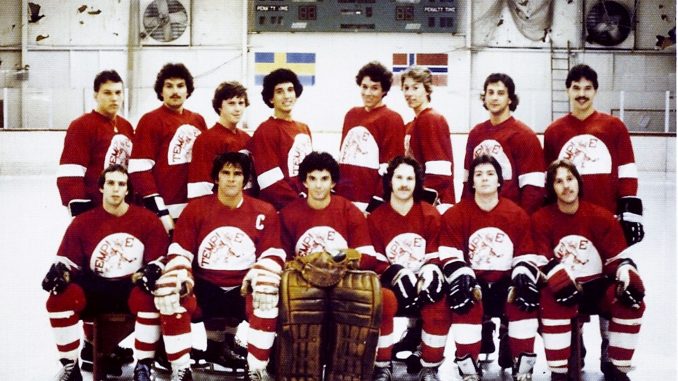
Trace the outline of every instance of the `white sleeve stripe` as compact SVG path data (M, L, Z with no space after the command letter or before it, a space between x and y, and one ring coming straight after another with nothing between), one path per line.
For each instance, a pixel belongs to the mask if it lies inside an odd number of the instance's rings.
M81 268L74 262L68 258L63 256L56 256L55 261L55 263L62 263L66 265L69 269L76 269L80 270Z
M462 178L462 182L468 182L469 176L469 170L464 168Z
M373 246L374 245L363 245L365 246L356 247L356 250L362 254L365 254L376 257L376 252Z
M548 263L548 262L544 256L537 254L525 254L513 258L511 266L515 266L520 262L526 262L535 266L542 266Z
M84 177L86 172L86 167L81 165L75 164L60 164L57 170L57 178L68 177Z
M185 249L180 245L175 242L170 245L168 250L168 254L171 254L180 255L186 258L192 263L194 256L191 252Z
M605 262L605 265L608 265L613 262L617 260L629 258L631 258L631 254L632 254L628 247L615 256L607 259Z
M456 248L447 246L440 246L439 249L439 255L441 260L446 261L449 259L459 260L463 261L464 259L464 255L462 251Z
M187 188L187 192L188 198L194 198L206 195L212 194L212 191L214 184L210 182L203 181L199 182L188 183Z
M285 251L279 248L267 248L261 255L261 259L265 258L266 257L276 257L280 259L281 259L284 263L286 259L286 255Z
M449 161L440 160L436 161L427 161L425 164L425 174L441 175L448 176L452 175L451 162Z
M518 179L519 187L522 188L527 185L530 185L543 188L545 183L545 172L529 172L531 173L526 173L519 176Z
M264 189L285 178L280 167L275 167L258 176L257 179L261 190L265 190Z
M618 177L621 178L632 178L637 179L638 175L637 167L635 163L629 163L622 165L618 166Z
M167 205L167 208L171 217L174 219L178 219L180 215L187 205L187 203L181 203L177 204L173 204Z
M150 170L155 166L155 161L150 159L129 159L129 166L128 171L131 175L131 173L141 172Z

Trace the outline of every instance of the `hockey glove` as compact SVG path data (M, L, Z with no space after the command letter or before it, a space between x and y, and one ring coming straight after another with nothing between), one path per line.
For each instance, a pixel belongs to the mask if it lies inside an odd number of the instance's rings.
M532 265L525 262L520 262L514 266L511 276L512 277L513 297L513 303L517 304L518 308L526 312L531 312L535 310L539 307L539 292L537 286L538 269ZM509 292L509 300L511 297Z
M629 246L639 242L644 238L644 230L642 222L642 217L643 211L642 200L636 197L623 197L618 200L617 207L617 215L622 226L627 243Z
M93 208L93 204L91 200L87 199L73 199L68 204L68 210L72 217L76 217L76 216L89 210Z
M449 286L447 299L450 309L459 314L467 313L472 307L476 300L480 301L482 297L480 287L477 282L473 270L462 261L454 261L443 265L443 273Z
M252 267L245 276L241 288L241 293L243 296L251 291L253 299L253 307L258 310L265 311L273 310L278 307L279 294L279 290L282 268L277 262L269 258L260 258Z
M181 306L180 301L181 297L187 295L192 291L193 285L193 280L191 272L191 263L186 257L179 255L175 255L166 265L164 272L156 282L156 288L153 292L155 305L162 315L171 315L186 312L185 308Z
M166 231L171 238L174 228L174 221L172 217L171 217L162 197L157 194L153 194L143 198L143 203L145 207L151 211L156 214L161 221Z
M562 263L557 259L552 259L543 269L543 271L546 275L547 285L555 297L556 302L566 306L571 306L577 304L581 295L579 284L570 275Z
M436 302L441 299L444 294L443 284L444 286L444 277L439 267L433 264L426 264L420 269L416 286L417 286L418 299L420 304L431 304Z
M616 290L617 298L625 305L634 309L639 309L645 295L645 291L643 283L637 271L637 267L633 261L629 259L623 259L617 268L616 275L617 288Z
M46 291L51 293L55 295L61 293L66 287L70 282L70 272L68 266L62 262L53 263L44 278L42 282L42 288Z
M140 287L145 291L150 294L154 291L156 287L156 283L162 274L162 270L161 263L155 261L146 264L136 272L132 275L132 279L135 284Z
M402 306L405 311L413 309L417 303L417 291L416 287L417 279L415 274L410 270L398 264L392 264L381 274L381 281L386 287L391 289L394 293L400 306Z

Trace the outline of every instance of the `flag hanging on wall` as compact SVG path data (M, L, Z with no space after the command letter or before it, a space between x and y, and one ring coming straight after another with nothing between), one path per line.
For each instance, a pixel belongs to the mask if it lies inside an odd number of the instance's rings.
M259 86L263 84L263 78L272 71L279 68L286 68L294 71L297 75L303 86L313 86L315 82L315 71L316 53L311 53L255 52L255 85Z
M394 83L400 84L400 74L413 65L417 65L426 67L433 73L433 84L436 86L447 86L448 72L448 55L445 53L394 53L392 60L392 70L395 75Z

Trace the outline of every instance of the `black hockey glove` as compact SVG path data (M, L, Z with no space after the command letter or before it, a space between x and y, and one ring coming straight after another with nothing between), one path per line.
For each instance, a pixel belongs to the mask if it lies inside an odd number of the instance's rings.
M643 283L637 271L637 267L633 261L629 259L623 259L617 267L616 276L617 287L616 291L617 297L623 304L631 308L636 309L640 308L640 307L645 295L645 291Z
M449 285L447 299L450 309L459 314L465 314L471 309L476 300L481 300L480 288L476 280L473 270L463 262L459 261L454 261L443 266L443 273L448 284Z
M399 305L403 307L404 310L409 310L413 308L417 305L417 298L416 285L417 279L414 273L410 270L405 268L401 265L396 264L392 264L381 274L381 282L393 291L398 301Z
M643 209L642 200L636 197L623 197L618 200L617 207L617 215L622 226L627 243L629 246L642 241L644 237L644 230L642 222Z
M149 294L152 294L156 287L156 282L162 274L162 269L157 263L151 262L145 265L132 275L132 279L134 283L145 291Z
M525 262L520 262L514 266L511 277L512 277L512 285L514 294L513 303L517 304L518 308L526 312L531 312L537 309L540 303L539 299L540 297L537 285L538 272L537 268Z
M42 288L46 291L56 295L64 291L66 287L70 282L71 278L69 269L68 269L67 265L61 262L53 263L44 278L42 282Z
M417 284L418 300L421 305L434 303L441 299L444 294L444 277L439 267L434 264L425 264L420 270L418 276Z
M572 278L563 265L558 259L553 259L542 269L546 277L547 285L554 295L556 302L566 306L571 306L577 304L581 295L580 288L575 279Z
M72 217L76 217L76 216L89 210L93 208L94 206L91 200L87 199L73 199L68 204L68 210Z

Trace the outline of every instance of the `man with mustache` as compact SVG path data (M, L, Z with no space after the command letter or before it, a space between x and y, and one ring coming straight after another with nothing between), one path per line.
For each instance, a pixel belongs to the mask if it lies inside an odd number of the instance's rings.
M184 104L194 90L193 77L187 68L181 63L168 63L162 67L157 76L154 88L157 98L164 103L156 109L143 115L138 124L133 141L134 145L129 169L132 182L143 199L144 205L150 210L156 213L163 223L169 235L174 230L174 221L178 219L187 202L187 188L189 164L192 158L192 149L197 136L207 129L206 124L202 116L184 108Z
M345 197L351 201L364 212L373 196L382 197L381 177L385 172L389 160L398 155L402 155L404 150L403 142L405 130L403 120L398 113L390 109L384 104L383 99L389 92L392 82L392 73L376 60L363 66L356 76L356 82L360 89L363 106L351 108L346 115L344 121L340 146L339 162L342 175L341 180L337 186L337 193Z

